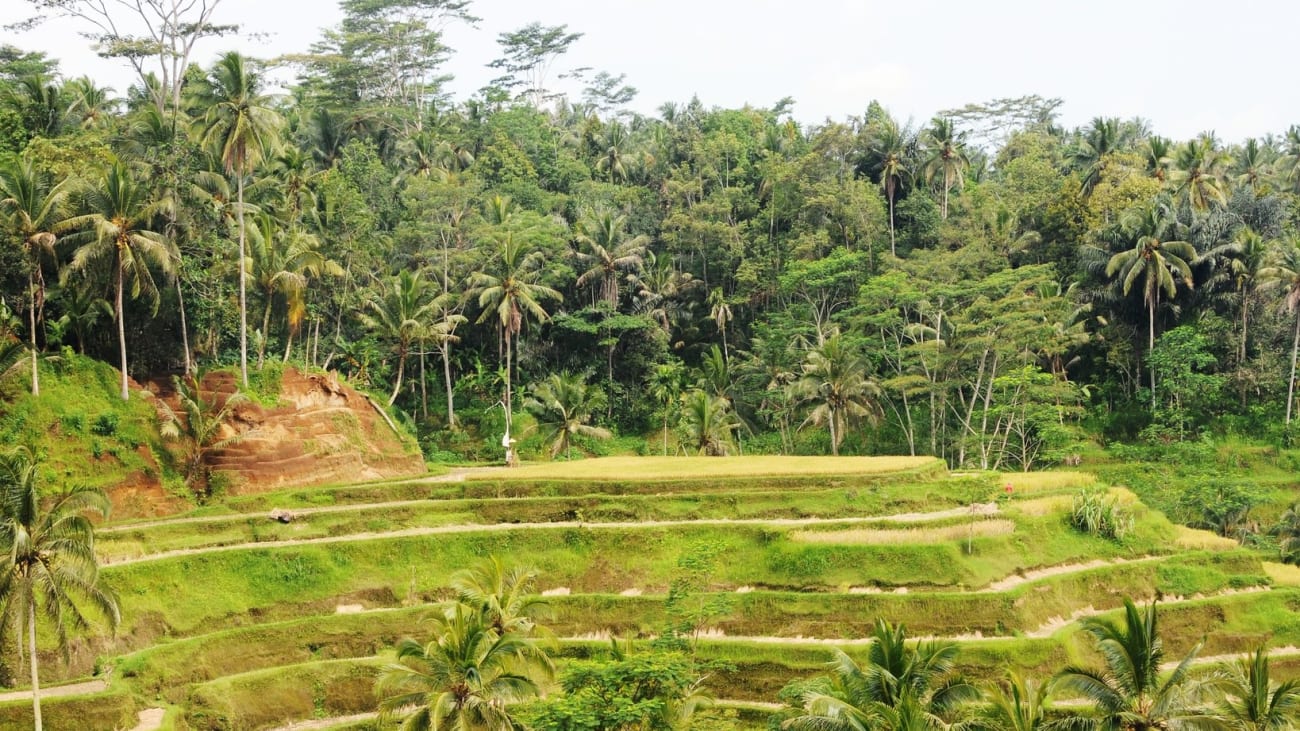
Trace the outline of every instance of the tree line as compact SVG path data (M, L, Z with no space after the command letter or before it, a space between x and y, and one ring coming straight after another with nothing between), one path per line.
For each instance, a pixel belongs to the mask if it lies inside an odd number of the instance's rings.
M304 55L263 61L228 52L204 68L189 61L194 42L232 31L209 12L158 26L156 37L107 32L99 50L132 62L139 80L120 94L88 78L64 79L55 60L11 47L0 52L0 209L8 243L0 249L0 340L25 343L32 395L39 394L40 357L68 347L111 361L127 374L190 373L200 364L258 369L290 364L338 370L410 416L429 454L498 458L514 436L539 453L597 452L608 435L631 437L644 452L933 453L954 464L1013 470L1070 458L1084 439L1170 441L1220 433L1289 440L1300 337L1299 126L1230 144L1208 133L1180 142L1161 137L1143 119L1100 118L1073 130L1057 123L1058 100L1031 96L948 110L923 125L902 124L875 100L847 120L802 125L789 98L766 107L714 108L694 99L641 115L626 108L637 92L619 74L562 69L581 33L535 23L498 37L500 77L465 100L449 97L442 74L447 24L477 22L467 1L344 0L344 19ZM267 73L289 66L298 74L286 94L271 94ZM93 3L56 4L82 23L104 22ZM582 78L580 99L550 90L560 74Z

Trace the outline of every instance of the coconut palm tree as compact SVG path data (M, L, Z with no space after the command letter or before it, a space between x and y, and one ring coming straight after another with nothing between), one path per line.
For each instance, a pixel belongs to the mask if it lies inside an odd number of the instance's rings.
M136 180L125 165L118 163L112 166L100 182L83 193L81 206L86 213L64 221L63 228L83 229L68 238L80 244L74 253L68 271L86 277L107 271L113 280L114 309L118 332L121 378L121 398L129 400L124 302L128 285L133 299L143 294L156 305L158 293L151 268L156 268L166 276L174 276L179 253L166 237L150 228L158 212L170 204L166 201L152 201L147 186Z
M926 158L922 166L928 180L932 183L938 178L942 188L942 194L940 210L942 219L947 220L949 195L953 186L961 187L963 173L968 164L968 160L963 139L956 133L953 123L950 119L936 118L924 136Z
M1263 185L1271 173L1272 158L1274 153L1266 146L1261 145L1257 139L1252 137L1247 139L1234 161L1233 170L1237 184L1249 188L1252 192L1259 194Z
M1211 136L1202 136L1179 147L1174 158L1174 169L1170 176L1177 195L1194 209L1200 211L1206 210L1212 202L1222 205L1226 202L1221 176L1222 169L1228 160L1227 154L1218 148Z
M1300 238L1292 237L1285 240L1275 252L1272 265L1261 270L1259 274L1263 289L1279 293L1282 309L1295 319L1285 423L1289 425L1292 417L1295 391L1297 357L1300 353Z
M518 566L507 567L496 555L478 561L470 567L456 572L450 579L450 585L455 590L457 602L478 612L482 622L499 635L514 633L527 636L542 629L537 622L549 614L549 606L537 592L538 571Z
M0 455L0 614L6 626L16 629L19 638L26 634L28 660L30 664L35 729L42 730L36 626L38 609L47 619L66 661L68 649L68 631L89 629L86 609L95 608L115 630L121 618L114 592L99 583L98 562L94 552L94 530L90 517L105 518L111 509L108 499L99 490L80 486L60 495L46 508L42 507L37 482L37 464L30 450L19 448Z
M1232 731L1288 731L1295 728L1300 715L1300 681L1290 680L1280 684L1270 679L1270 663L1267 649L1261 646L1255 652L1244 657L1230 667L1222 678L1216 682L1217 689L1223 696L1218 709Z
M264 300L261 344L258 350L258 369L263 366L266 340L269 336L270 318L276 294L282 296L286 301L289 330L286 340L286 359L292 344L292 335L305 313L305 293L311 277L344 276L342 267L319 252L316 237L296 227L286 230L280 227L279 222L267 213L259 214L247 243L249 258L247 268L256 287L260 290Z
M208 110L201 122L200 141L218 156L226 174L235 178L237 191L236 219L238 228L238 243L241 377L244 389L248 387L247 356L247 302L245 181L267 153L277 146L276 136L282 123L280 116L270 105L263 93L262 77L243 56L236 52L228 52L217 60L200 95L200 104Z
M164 401L158 401L157 406L162 416L161 434L168 439L187 439L188 451L184 459L186 480L192 485L196 484L207 490L212 471L207 464L207 455L236 441L238 436L221 437L226 422L238 407L248 402L247 396L238 391L220 400L212 391L205 392L203 387L204 373L200 371L181 377L173 377L175 393L183 414L183 418L174 413Z
M1081 195L1087 199L1100 181L1105 169L1106 157L1118 149L1120 141L1120 119L1114 118L1095 117L1072 154L1072 159L1078 169L1082 171Z
M577 280L577 286L598 286L600 297L613 308L617 309L619 298L619 281L622 273L637 274L641 269L649 237L642 235L628 238L626 230L627 217L605 209L593 211L576 226L575 237L579 244L585 246L587 250L578 254L579 260L588 268Z
M30 158L24 157L12 160L0 166L0 215L5 217L6 226L24 249L28 259L29 329L31 357L31 390L33 396L40 396L37 335L45 296L44 259L53 257L57 237L54 231L60 227L68 191L66 179L56 182L51 174L36 170Z
M726 398L712 396L702 389L694 389L683 398L683 424L687 442L698 454L713 456L727 456L734 445L734 433L741 425Z
M1291 564L1300 564L1300 503L1294 503L1282 514L1274 531L1279 540L1280 557L1283 562Z
M629 143L629 138L626 128L617 120L609 122L600 136L599 143L601 154L596 163L596 171L608 175L610 184L627 179L626 154Z
M649 375L647 384L649 393L659 405L662 413L663 421L663 455L668 456L668 437L669 421L672 414L672 406L680 403L680 398L685 385L685 374L681 362L671 362L663 364L656 365Z
M1168 178L1172 145L1170 139L1154 135L1147 139L1141 151L1148 175L1163 183Z
M393 342L397 351L398 365L393 392L388 401L389 406L395 402L403 382L405 363L414 345L421 340L427 338L437 315L443 308L447 294L436 294L433 285L423 279L422 272L404 270L383 285L379 294L370 298L365 305L368 310L360 315L366 327L378 333L382 338Z
M1234 283L1240 303L1240 317L1241 333L1238 348L1238 363L1244 363L1246 358L1250 307L1254 301L1260 275L1267 263L1272 247L1263 237L1248 227L1242 227L1235 235L1232 241L1207 253L1206 257L1219 257L1226 261L1226 268Z
M850 424L864 418L875 424L884 415L880 404L883 394L879 386L867 376L869 367L863 358L849 348L841 335L836 334L828 339L819 347L808 352L802 367L802 377L791 386L801 402L813 404L813 408L804 423L818 425L825 424L829 430L833 455L838 456L840 445Z
M862 731L873 728L888 731L918 731L944 728L955 721L963 706L979 697L979 689L954 673L954 661L959 649L951 643L923 642L908 646L905 629L877 619L865 668L837 648L830 667L828 692L810 691L802 698L804 714L785 721L783 728L793 731L818 731L827 730Z
M593 413L604 405L604 394L598 389L588 387L579 376L565 373L551 375L532 388L523 405L525 410L536 419L538 428L543 431L545 441L550 443L550 454L552 459L562 452L571 457L572 438L577 435L598 439L607 439L613 436L609 430L588 424Z
M534 639L520 632L496 632L479 611L458 603L442 614L433 616L433 638L425 645L408 638L397 644L397 661L384 666L375 687L380 698L380 717L383 722L401 721L403 731L517 731L524 727L511 713L511 706L539 695L541 684L554 673L549 659Z
M989 696L987 706L966 726L973 731L1049 731L1059 726L1048 717L1049 685L1025 677L1016 671L1009 671L1004 683L998 684Z
M1176 225L1172 211L1165 201L1159 200L1126 218L1122 226L1134 241L1133 248L1113 255L1107 263L1106 276L1119 278L1124 296L1128 295L1136 283L1141 279L1143 297L1148 309L1149 336L1148 341L1148 354L1155 346L1155 318L1161 292L1172 298L1179 280L1190 289L1193 285L1191 266L1197 259L1197 253L1191 244L1180 240L1167 240ZM1154 368L1150 370L1153 406L1156 401Z
M526 317L530 316L540 322L548 321L549 315L542 304L544 300L562 301L562 295L552 288L540 283L540 257L521 239L516 238L513 232L503 225L485 270L474 273L470 278L471 294L475 296L482 312L477 321L479 325L493 319L503 339L503 353L505 364L505 382L504 405L506 416L506 433L504 440L508 443L513 413L512 398L513 343L522 329ZM489 203L489 219L493 208L502 211L508 207L506 200L499 197ZM500 218L503 224L508 215Z
M1164 657L1163 644L1159 634L1155 603L1142 610L1125 598L1124 617L1119 623L1097 618L1086 619L1083 624L1084 631L1093 638L1105 664L1104 668L1094 669L1071 666L1057 674L1053 687L1079 695L1095 705L1095 720L1102 728L1129 731L1149 731L1157 729L1219 729L1222 724L1212 711L1193 702L1202 682L1192 675L1192 665L1200 648L1199 642L1169 673L1162 672Z
M891 255L896 255L895 218L894 209L899 185L911 174L907 162L907 137L899 128L896 122L891 118L875 136L871 144L871 152L879 163L880 184L888 203L891 250Z

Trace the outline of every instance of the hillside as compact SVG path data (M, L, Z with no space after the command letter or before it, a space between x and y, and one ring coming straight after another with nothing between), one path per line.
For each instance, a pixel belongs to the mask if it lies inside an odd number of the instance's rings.
M181 457L191 444L162 438L160 399L177 412L179 407L169 381L159 379L142 384L131 381L131 400L123 402L116 396L117 370L99 361L69 352L42 363L42 397L30 398L20 377L6 380L6 398L0 401L0 443L34 445L41 458L42 482L49 490L80 483L105 489L114 503L115 519L166 515L191 509L198 497L184 479ZM255 383L256 396L237 408L219 438L235 437L226 447L210 454L210 463L217 471L216 486L237 495L287 484L308 485L424 474L425 468L414 440L397 426L367 397L330 375L304 373L289 367L280 376ZM236 389L234 378L226 372L212 372L205 378L204 398L218 404Z
M321 728L373 728L374 679L398 638L425 638L434 603L447 598L449 575L486 554L539 569L560 667L608 652L608 637L648 638L660 633L672 611L670 595L685 566L705 567L692 591L709 612L699 616L693 643L697 657L720 664L707 683L721 704L702 715L697 728L763 729L785 683L820 673L834 646L861 658L876 618L907 624L910 634L957 642L960 668L973 678L991 682L1012 667L1042 679L1071 661L1093 661L1077 619L1112 615L1125 597L1160 601L1167 650L1179 656L1205 637L1207 663L1267 643L1278 648L1300 644L1300 626L1291 619L1300 599L1295 572L1212 535L1175 526L1124 489L1107 487L1080 473L950 475L937 460L925 458L749 458L742 460L616 458L517 470L478 468L430 478L285 490L231 497L222 502L222 512L115 523L101 530L97 545L106 578L121 598L124 622L117 638L81 648L65 673L71 695L53 689L46 703L48 728L82 728L91 712L99 729L125 725L143 711L164 719L143 729L271 729L318 718ZM1070 528L1065 516L1080 489L1110 494L1133 518L1132 528L1120 541ZM19 699L0 704L0 725L20 725L31 708ZM293 508L297 517L288 525L265 520L267 505ZM1291 650L1280 650L1274 672L1296 675Z

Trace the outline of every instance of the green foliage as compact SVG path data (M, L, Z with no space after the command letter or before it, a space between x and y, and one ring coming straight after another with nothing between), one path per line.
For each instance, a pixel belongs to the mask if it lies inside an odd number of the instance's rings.
M1128 510L1118 502L1118 498L1102 490L1084 490L1076 494L1073 500L1069 516L1069 523L1075 530L1115 541L1123 541L1134 527L1134 518Z

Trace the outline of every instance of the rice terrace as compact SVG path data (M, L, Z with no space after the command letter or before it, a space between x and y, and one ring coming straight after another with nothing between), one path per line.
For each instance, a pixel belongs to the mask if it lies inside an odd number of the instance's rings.
M1300 446L1296 424L1300 309L1300 102L1265 71L1295 66L1250 7L1212 9L1215 62L1151 39L1206 37L1207 12L1165 0L1065 14L1064 4L765 2L532 3L521 0L282 0L8 0L0 5L0 731L1300 731ZM1296 28L1300 9L1276 7L1267 25Z

